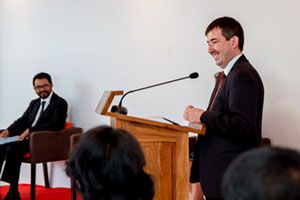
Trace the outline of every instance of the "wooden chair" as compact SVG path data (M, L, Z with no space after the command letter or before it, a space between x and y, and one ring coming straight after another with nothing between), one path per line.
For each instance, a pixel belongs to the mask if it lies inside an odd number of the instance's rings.
M70 143L70 151L72 150L79 141L81 136L81 134L74 134L71 136ZM74 179L71 179L71 200L76 200L76 196L75 181Z
M30 198L31 200L35 200L36 175L36 164L41 163L43 164L44 177L45 183L45 187L48 188L50 187L48 175L47 162L51 162L55 161L66 160L69 158L70 144L70 139L73 134L82 134L82 128L70 128L64 129L60 131L44 131L32 132L30 135L30 157L24 157L23 162L31 164L31 175Z

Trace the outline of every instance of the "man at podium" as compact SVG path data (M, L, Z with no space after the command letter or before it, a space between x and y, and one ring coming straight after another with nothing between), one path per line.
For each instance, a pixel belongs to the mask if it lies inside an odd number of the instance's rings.
M206 131L205 135L199 135L197 141L197 146L194 159L192 165L190 178L192 193L192 199L203 199L203 194L209 199L222 199L221 184L224 173L231 161L241 153L259 145L261 140L261 131L264 90L262 81L258 73L250 63L242 52L243 51L244 37L243 30L239 22L230 17L221 17L213 21L207 28L205 33L207 38L208 51L215 61L216 65L220 67L222 71L215 75L216 83L207 109L195 108L191 105L187 106L184 112L184 119L191 123L202 123L206 125Z

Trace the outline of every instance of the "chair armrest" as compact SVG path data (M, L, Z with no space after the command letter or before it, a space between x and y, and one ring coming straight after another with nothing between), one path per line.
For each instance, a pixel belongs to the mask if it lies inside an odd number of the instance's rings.
M81 136L81 134L73 134L72 136L71 134L70 141L70 150L72 150L79 141Z
M271 142L270 138L263 137L261 141L261 146L271 146Z
M31 163L35 163L48 162L54 161L65 160L69 158L70 144L70 136L74 134L81 134L83 129L79 128L71 128L69 129L64 129L60 131L42 131L32 132L30 135L30 159Z

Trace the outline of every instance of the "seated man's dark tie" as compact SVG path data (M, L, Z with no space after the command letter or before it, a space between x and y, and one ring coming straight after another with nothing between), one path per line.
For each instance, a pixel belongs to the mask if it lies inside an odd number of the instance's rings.
M41 118L42 117L45 106L46 101L42 101L41 104L41 111L39 117L37 121L38 122Z

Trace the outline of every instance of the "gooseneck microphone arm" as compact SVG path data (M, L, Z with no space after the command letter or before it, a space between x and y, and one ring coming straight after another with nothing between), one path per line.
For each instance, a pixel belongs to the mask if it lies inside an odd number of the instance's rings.
M188 76L172 80L148 86L140 88L126 92L121 98L119 103L117 107L116 105L112 107L111 111L117 113L126 115L127 113L127 109L124 107L122 107L122 102L125 96L129 95L128 94L142 90L148 89L154 87L156 87L162 85L167 84L178 81L190 78L191 79L199 78L198 77L199 75L196 71Z
M122 97L120 101L119 106L122 106L122 101L127 94L128 96L128 94L142 90L148 89L154 87L166 84L177 81L185 79L190 78L189 76L181 78L180 78L169 81L164 82L156 84L150 86L144 87L137 89L126 92Z

